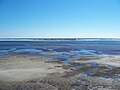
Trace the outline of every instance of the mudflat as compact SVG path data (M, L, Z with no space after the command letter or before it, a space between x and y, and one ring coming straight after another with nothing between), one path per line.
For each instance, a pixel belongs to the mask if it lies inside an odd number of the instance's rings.
M80 58L73 61L66 65L47 59L46 60L35 56L28 57L22 56L13 56L15 57L1 58L0 59L0 90L92 90L119 90L120 88L120 79L118 78L113 78L113 76L120 74L120 69L117 64L113 64L114 67L111 68L111 67L107 61L110 58L111 60L114 58L115 61L119 61L119 57L117 56L111 57L105 57L100 59L100 61L105 60L103 61L107 63L99 63L98 64L99 60L93 60L97 62L93 62L90 58L83 57L85 58ZM111 73L109 76L109 72L111 72Z

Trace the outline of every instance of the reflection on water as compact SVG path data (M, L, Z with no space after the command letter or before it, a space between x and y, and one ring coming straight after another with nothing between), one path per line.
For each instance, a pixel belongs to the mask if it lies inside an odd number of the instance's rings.
M114 55L115 53L115 55L120 53L120 41L102 41L102 44L101 41L37 41L39 42L31 41L0 41L0 57L12 55L22 54L21 55L25 54L28 55L33 55L31 54L36 55L34 54L39 55L43 55L50 58L65 58L65 62L64 60L61 61L65 64L66 64L74 60L75 59L79 58L79 57L84 55L85 56L89 55L94 56L97 54L104 54L108 55L110 54ZM52 55L54 52L54 56Z
M98 64L96 62L92 62L90 63L91 67L97 68L98 66Z

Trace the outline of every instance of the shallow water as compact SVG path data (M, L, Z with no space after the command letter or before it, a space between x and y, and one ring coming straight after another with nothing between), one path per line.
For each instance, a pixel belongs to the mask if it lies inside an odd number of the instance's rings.
M92 67L96 68L100 66L95 62L92 62L90 63L91 67Z
M62 63L67 64L72 61L84 55L85 56L89 55L93 55L92 59L93 58L96 58L95 54L100 55L98 54L113 55L119 55L120 53L120 41L0 41L0 57L4 57L8 56L19 55L36 55L40 56L44 54L45 57L52 58L65 58L64 61L61 61ZM57 54L51 55L52 54L50 53L54 53L57 52ZM48 52L50 55L49 55L45 52Z

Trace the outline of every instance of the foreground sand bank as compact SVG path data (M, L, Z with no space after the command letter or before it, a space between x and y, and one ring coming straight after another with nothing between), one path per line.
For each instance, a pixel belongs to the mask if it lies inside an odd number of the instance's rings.
M48 60L41 60L40 58L34 57L12 57L10 58L0 58L0 81L20 81L29 80L37 78L42 78L46 76L48 75L46 74L52 73L59 72L61 73L65 71L62 67L60 67L61 65L60 64L52 63L46 63L44 62Z
M16 56L14 57L4 58L0 58L0 90L120 90L120 79L118 78L112 78L108 71L110 71L112 75L113 76L120 73L118 66L119 66L118 62L120 61L119 56L105 57L100 58L95 60L89 59L88 58L88 57L81 58L77 60L73 61L67 65L60 64L51 60L51 61L46 60L48 59L43 59L39 57L35 57L31 56L31 57ZM92 62L95 62L103 65L98 65L98 67L92 67L90 63ZM117 67L112 69L109 70L109 69L110 68L105 66L107 65L111 65ZM111 78L109 78L105 78L102 76L107 76ZM96 74L92 76L91 77L92 74Z

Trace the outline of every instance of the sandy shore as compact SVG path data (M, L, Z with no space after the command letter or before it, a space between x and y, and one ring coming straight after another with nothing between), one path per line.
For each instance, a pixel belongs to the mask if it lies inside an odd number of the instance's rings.
M59 72L61 73L65 71L64 69L60 67L62 65L55 63L46 63L44 62L48 60L41 60L40 58L34 57L13 57L11 58L1 58L0 61L0 81L22 81L29 80L37 78L44 78L44 77L48 75L46 74L52 73Z
M34 56L29 57L15 56L17 57L1 58L0 59L0 90L120 90L120 79L118 78L105 78L102 76L108 75L109 77L109 72L114 75L115 73L120 74L119 71L119 63L120 57L118 56L111 56L103 57L98 60L98 59L91 60L85 57L74 61L71 63L67 65L60 64L56 62L49 61L38 57L32 57ZM100 64L102 64L102 66L96 68L91 66L90 62L96 62ZM96 75L92 76L86 74L85 72L89 70L97 72L96 73ZM116 66L116 68L111 70L111 69L107 71L108 68L110 68L105 66L107 65L111 65ZM112 72L115 71L117 72ZM81 66L82 64L82 68Z

